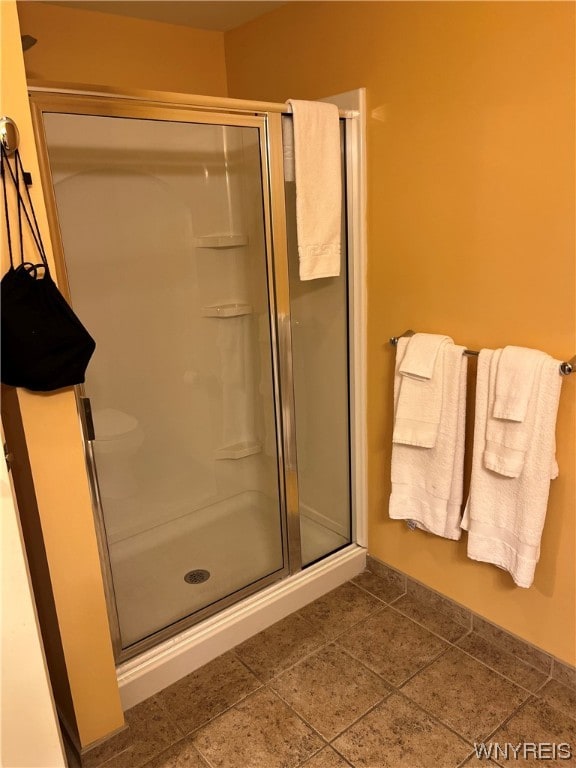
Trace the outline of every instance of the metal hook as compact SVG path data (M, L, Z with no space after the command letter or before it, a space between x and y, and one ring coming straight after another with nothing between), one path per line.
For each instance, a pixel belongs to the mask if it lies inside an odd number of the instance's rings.
M0 139L5 151L8 156L12 155L18 148L20 139L18 129L16 123L10 118L6 116L2 116L0 119Z

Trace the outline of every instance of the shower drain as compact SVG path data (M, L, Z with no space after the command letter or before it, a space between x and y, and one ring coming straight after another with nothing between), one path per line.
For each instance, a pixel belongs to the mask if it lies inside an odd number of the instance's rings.
M210 578L210 572L206 570L201 569L198 569L187 572L184 578L185 581L190 584L198 584L204 582Z

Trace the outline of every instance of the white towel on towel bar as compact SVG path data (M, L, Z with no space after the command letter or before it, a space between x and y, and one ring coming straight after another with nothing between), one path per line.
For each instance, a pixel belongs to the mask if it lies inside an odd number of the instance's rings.
M535 408L528 405L536 397L541 366L549 356L536 350L526 349L526 355L521 355L521 348L514 348L513 355L505 356L508 348L495 350L490 360L488 390L489 411L486 415L486 440L483 457L484 467L507 477L518 477L522 471L529 442L534 428ZM495 417L496 412L509 414L509 417ZM524 374L525 379L521 387L520 380Z
M300 280L307 280L338 276L340 272L341 250L341 221L342 199L341 164L339 110L335 104L296 100L289 100L293 115L296 194L296 214Z
M546 353L534 349L512 346L507 346L502 349L497 368L493 410L492 414L494 418L520 422L525 420L531 395L537 364L547 357Z
M442 335L418 333L408 338L406 351L399 366L400 377L398 402L396 408L393 437L393 442L429 448L435 445L441 416L443 392L444 358L443 350L446 344L453 344L452 338Z
M459 539L461 535L460 523L463 491L463 478L467 359L464 355L465 347L445 342L437 353L443 357L442 398L442 407L436 442L433 449L394 443L392 450L392 490L389 507L389 516L394 519L412 520L423 530L451 539ZM394 394L396 411L400 390L401 378L400 369L409 340L401 337L397 344Z
M468 555L471 559L492 563L509 572L517 586L531 587L540 553L540 542L546 514L550 482L559 473L555 457L555 430L562 378L558 373L559 362L548 356L536 370L526 421L531 426L523 467L519 477L507 477L487 469L484 464L487 416L494 411L490 386L490 371L495 352L491 350L482 350L479 355L476 397L476 408L470 492L461 526L468 531Z

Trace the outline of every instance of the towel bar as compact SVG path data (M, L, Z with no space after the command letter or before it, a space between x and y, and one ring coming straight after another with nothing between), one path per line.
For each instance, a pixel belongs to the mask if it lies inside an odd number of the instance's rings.
M559 368L560 375L569 375L576 370L576 356L573 356L569 361L561 362ZM397 345L400 338L409 337L416 333L412 330L408 330L399 336L394 336L389 339L389 343L394 346ZM463 354L471 356L478 356L480 351L465 349Z

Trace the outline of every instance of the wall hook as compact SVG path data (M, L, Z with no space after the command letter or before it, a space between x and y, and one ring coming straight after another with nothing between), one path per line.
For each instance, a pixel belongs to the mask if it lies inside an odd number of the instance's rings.
M19 144L19 132L16 123L10 118L6 116L2 116L0 119L0 139L5 151L8 156L12 155L18 148Z

